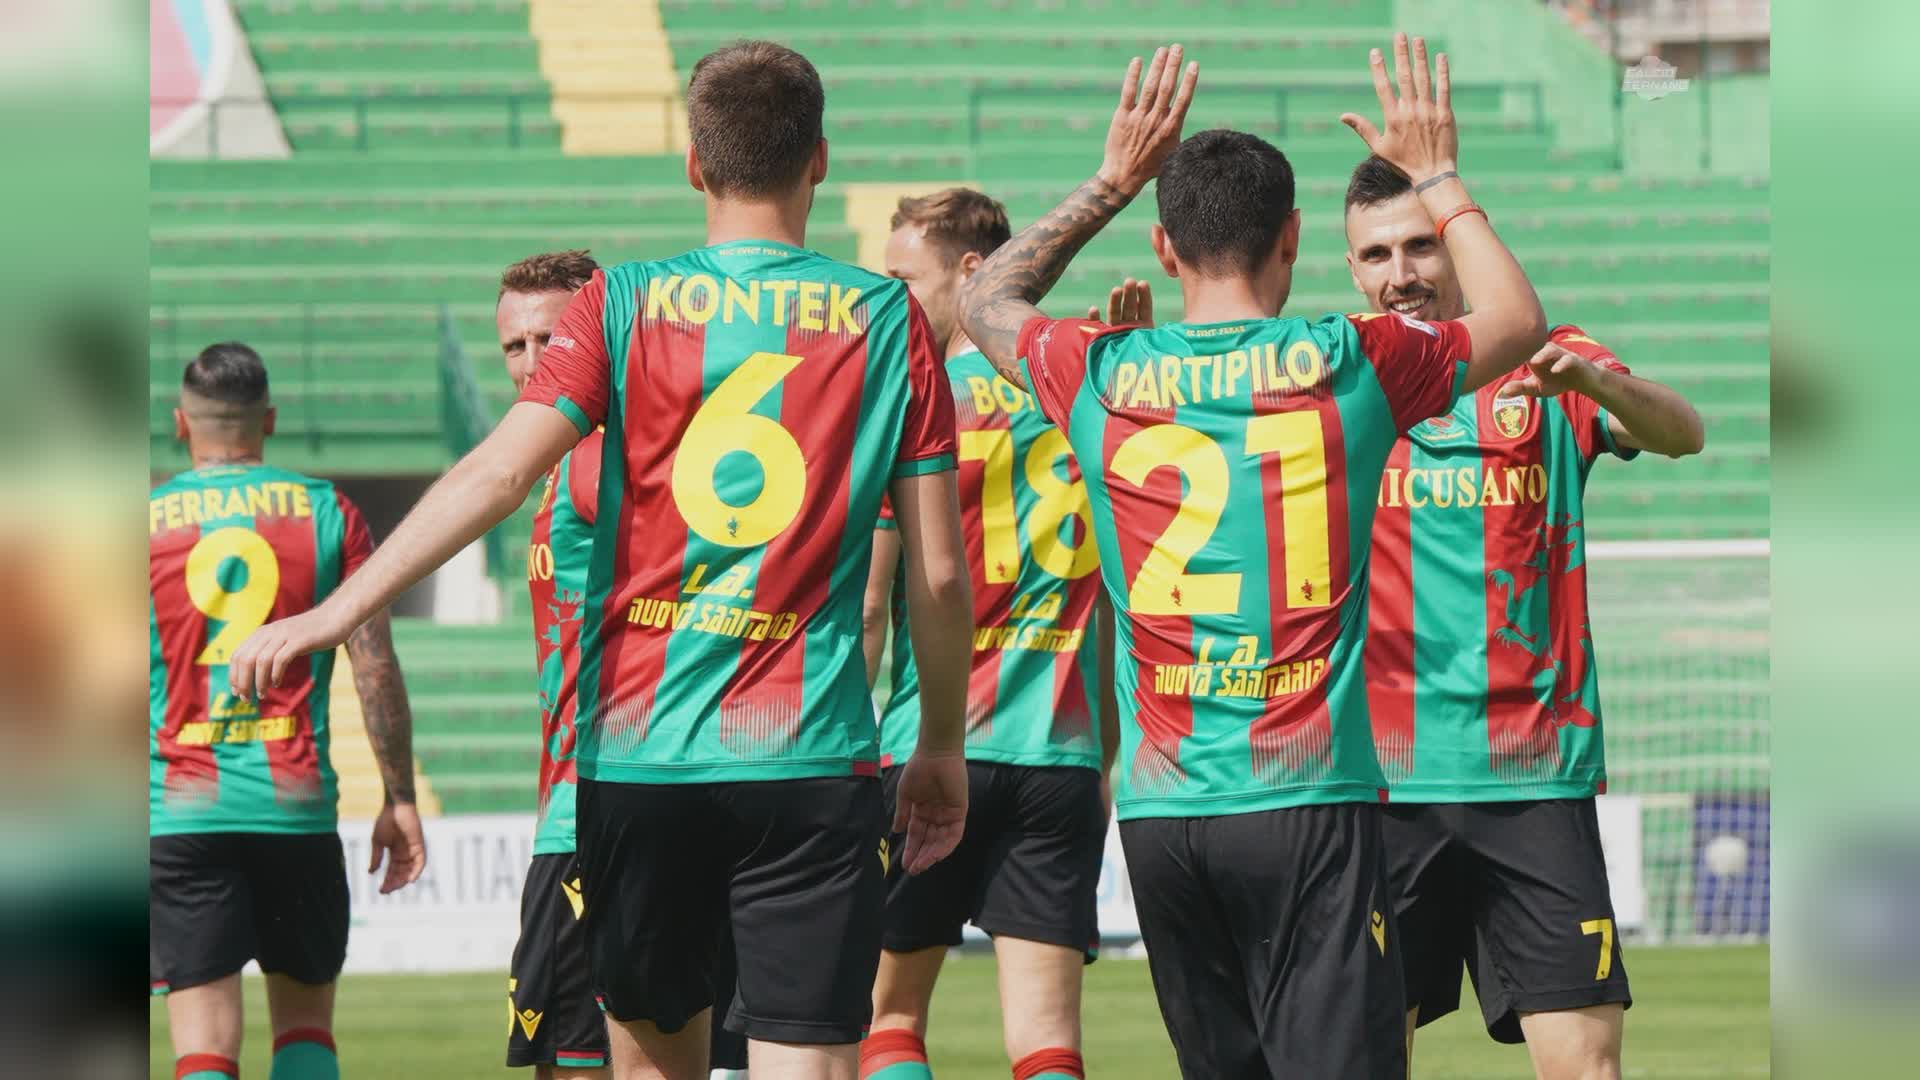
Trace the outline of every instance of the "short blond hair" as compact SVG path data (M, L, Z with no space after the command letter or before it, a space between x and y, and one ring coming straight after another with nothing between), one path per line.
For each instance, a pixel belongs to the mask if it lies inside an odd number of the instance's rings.
M952 261L972 252L984 258L1010 239L1010 226L1004 205L979 191L962 187L954 187L920 197L903 197L891 219L890 229L896 230L906 225L922 226L928 240L937 244Z
M536 293L553 291L574 292L581 288L600 267L587 249L574 249L534 255L512 264L503 271L497 300L508 292Z

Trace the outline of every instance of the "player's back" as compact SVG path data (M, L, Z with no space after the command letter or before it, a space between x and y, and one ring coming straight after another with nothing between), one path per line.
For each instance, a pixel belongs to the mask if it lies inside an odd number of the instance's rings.
M279 687L264 688L256 704L228 692L226 663L233 650L259 625L306 611L326 597L371 552L371 538L356 508L328 482L260 464L199 468L177 475L150 492L150 831L156 835L196 832L328 832L336 825L337 783L328 756L328 691L334 659L332 650L293 660Z
M1016 765L1099 767L1101 750L1096 718L1098 655L1092 616L1098 593L1098 557L1085 490L1064 434L1042 416L1031 395L1001 377L980 351L970 350L948 360L944 368L956 406L961 511L974 603L974 630L967 713L967 757ZM882 716L883 763L904 762L916 744L919 726L918 679L906 616L906 579L902 567L892 586L892 692Z
M1465 334L1406 322L1369 326L1370 317L1335 315L1119 330L1077 320L1029 324L1021 352L1048 414L1061 419L1085 473L1106 586L1119 615L1118 689L1125 724L1119 788L1122 817L1201 816L1381 797L1384 782L1370 742L1361 658L1373 494L1386 456L1403 427L1449 403Z
M860 647L861 596L879 504L891 478L952 468L952 409L921 317L902 284L790 245L755 240L716 245L667 260L630 263L597 275L564 316L525 399L551 402L581 424L605 417L599 505L581 646L578 766L588 779L663 782L822 776L877 768L877 748Z

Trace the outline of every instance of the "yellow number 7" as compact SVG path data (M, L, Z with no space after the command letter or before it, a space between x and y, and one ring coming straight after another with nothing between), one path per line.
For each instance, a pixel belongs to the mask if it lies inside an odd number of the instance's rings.
M1598 933L1601 938L1600 951L1596 974L1596 981L1603 981L1607 979L1611 971L1613 943L1615 934L1614 921L1610 918L1584 921L1580 924L1583 935L1590 936Z

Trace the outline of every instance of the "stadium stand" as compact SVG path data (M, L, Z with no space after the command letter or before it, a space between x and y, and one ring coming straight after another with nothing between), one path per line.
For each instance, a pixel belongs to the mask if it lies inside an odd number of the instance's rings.
M1741 130L1765 129L1764 83L1714 97L1707 150L1699 145L1710 114L1620 100L1618 65L1535 2L1500 0L1466 21L1458 0L850 0L595 0L234 0L294 153L288 161L154 161L151 176L151 450L156 473L182 466L166 414L181 364L209 340L243 338L270 358L280 410L279 464L332 475L431 475L448 464L435 359L443 304L496 415L511 395L495 364L490 303L500 267L535 251L586 245L605 261L667 254L702 243L701 204L685 186L679 89L697 57L748 29L806 51L827 81L832 165L809 242L834 257L874 259L899 193L972 181L1005 201L1017 227L1050 207L1095 161L1119 64L1175 34L1207 70L1189 130L1226 125L1255 130L1284 147L1299 174L1305 233L1291 311L1347 310L1359 304L1342 258L1341 195L1359 145L1337 114L1371 107L1363 56L1397 25L1460 27L1457 98L1474 189L1538 283L1552 320L1579 323L1642 372L1675 385L1700 406L1710 437L1704 456L1648 468L1597 467L1588 500L1593 539L1658 540L1765 537L1768 511L1769 192L1763 153L1742 152ZM1750 792L1766 785L1765 575L1715 581L1717 607L1676 629L1672 615L1697 577L1652 580L1633 566L1595 593L1618 791L1682 793L1710 760L1715 783ZM419 718L419 756L446 811L524 809L531 794L528 652L517 566L500 567L517 616L485 628L403 623L398 631ZM1082 309L1122 275L1157 277L1143 237L1153 206L1144 198L1075 263L1050 305ZM1649 875L1671 877L1672 920L1683 920L1693 850L1677 817L1670 847L1649 851ZM1730 719L1711 746L1688 726L1704 707ZM524 546L525 520L505 526L509 554Z

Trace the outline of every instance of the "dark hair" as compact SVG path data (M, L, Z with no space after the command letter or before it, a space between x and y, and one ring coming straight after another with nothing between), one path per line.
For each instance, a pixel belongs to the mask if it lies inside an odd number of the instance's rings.
M208 346L186 367L182 381L183 390L199 397L231 406L246 407L264 404L268 397L268 376L263 360L253 348L239 342L226 342Z
M1279 149L1252 134L1223 129L1203 131L1184 140L1163 165L1156 184L1159 217L1180 260L1210 274L1250 273L1258 269L1272 252L1283 225L1295 208L1295 182L1290 164Z
M1395 166L1377 155L1372 155L1359 164L1352 173L1345 197L1345 209L1351 209L1356 206L1369 207L1390 201L1412 191L1411 179Z
M970 252L986 257L1011 238L1010 225L1004 206L983 193L969 188L954 187L921 197L901 197L889 227L894 231L908 224L924 227L927 240L937 244L952 261Z
M588 249L574 249L534 255L512 264L503 271L500 284L500 297L509 291L527 293L554 292L573 292L584 286L599 266Z
M694 65L685 99L691 141L699 157L702 179L708 191L717 196L767 197L791 188L803 177L823 136L824 91L816 69L802 54L769 40L740 41L707 54Z

